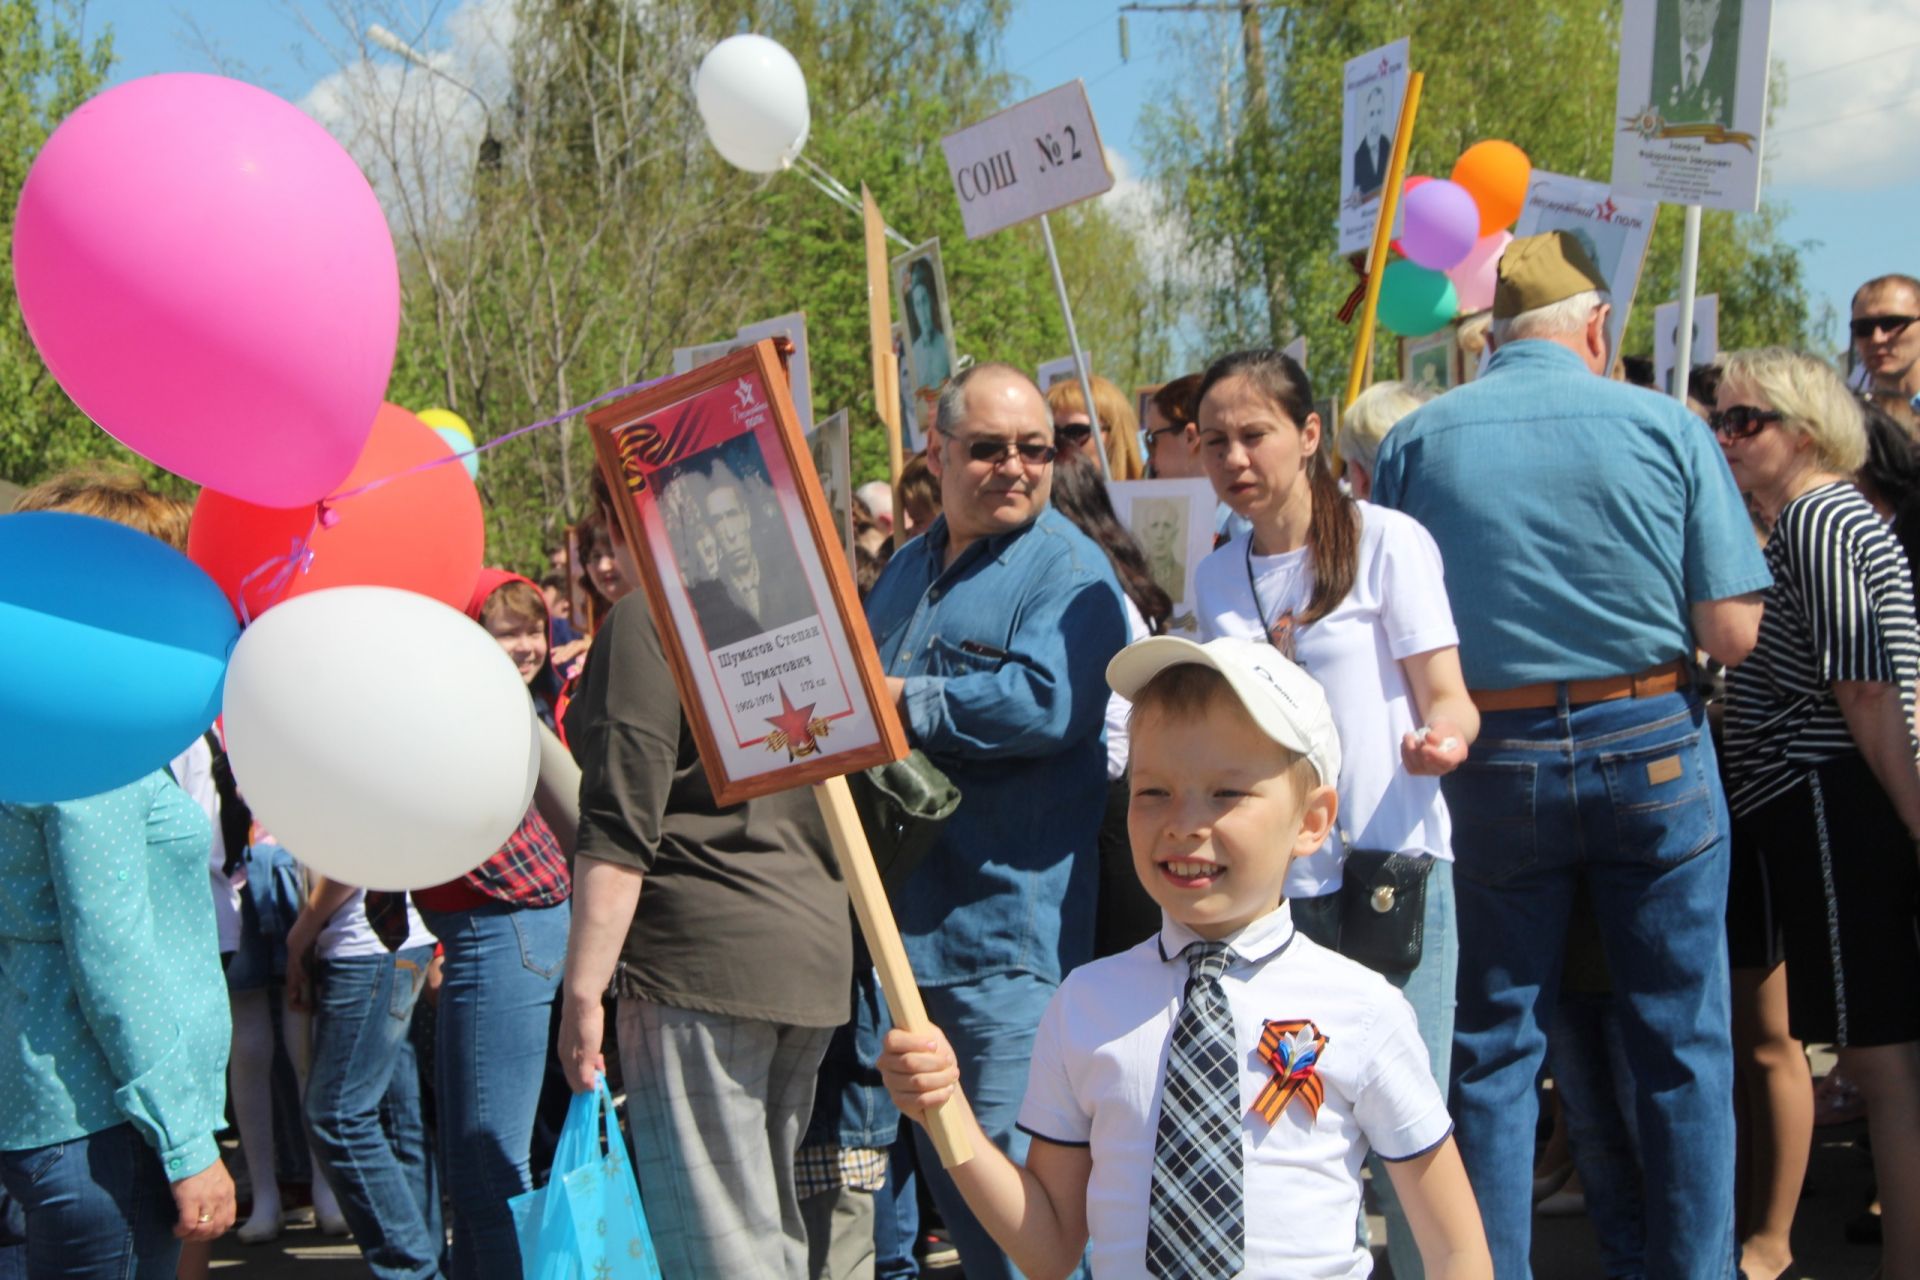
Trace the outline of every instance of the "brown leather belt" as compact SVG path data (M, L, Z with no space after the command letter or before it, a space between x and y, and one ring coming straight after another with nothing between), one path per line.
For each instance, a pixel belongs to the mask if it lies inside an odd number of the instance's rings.
M1546 682L1499 690L1469 690L1469 696L1476 707L1485 712L1546 708L1558 705L1561 687L1565 687L1568 705L1580 705L1629 698L1644 698L1668 694L1687 686L1690 680L1688 664L1680 659L1633 674L1564 682Z

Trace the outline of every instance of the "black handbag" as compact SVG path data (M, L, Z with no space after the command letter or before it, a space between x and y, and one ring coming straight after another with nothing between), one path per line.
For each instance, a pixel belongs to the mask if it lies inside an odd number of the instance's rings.
M1430 856L1350 849L1345 858L1340 907L1340 953L1382 974L1404 974L1416 969L1422 957L1427 884L1434 860Z
M944 825L961 802L960 789L917 747L902 759L848 775L849 788L883 882L890 894L896 890L927 855Z

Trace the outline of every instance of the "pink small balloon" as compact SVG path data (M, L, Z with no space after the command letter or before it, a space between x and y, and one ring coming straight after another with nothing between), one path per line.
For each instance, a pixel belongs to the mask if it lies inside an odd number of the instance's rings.
M1498 262L1506 247L1514 238L1510 232L1499 230L1479 238L1465 258L1445 273L1455 286L1462 312L1476 312L1491 307L1496 287Z
M1444 179L1433 179L1407 192L1404 201L1405 212L1400 239L1406 258L1431 270L1446 271L1462 261L1471 250L1479 236L1480 211L1471 193L1457 183Z
M354 160L314 119L270 92L217 75L167 74L141 78L102 93L79 107L46 141L27 176L17 209L12 258L20 305L33 341L60 385L97 424L142 456L205 487L266 506L292 507L325 497L353 469L381 404L395 353L400 308L393 240L377 200Z

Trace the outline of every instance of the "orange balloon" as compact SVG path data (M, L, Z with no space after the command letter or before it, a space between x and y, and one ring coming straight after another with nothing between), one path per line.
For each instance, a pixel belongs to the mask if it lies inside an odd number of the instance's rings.
M401 476L422 463L454 456L445 441L414 414L391 404L382 404L353 472L334 490L341 494L380 478L399 476L381 487L340 501L323 524L313 505L288 509L263 507L205 488L198 498L189 530L188 555L216 581L242 616L256 618L269 607L291 597L326 588L350 585L386 585L433 597L456 609L466 608L485 555L483 516L477 492L461 466L454 462ZM312 560L304 569L291 562L291 551L303 538Z
M1526 153L1512 143L1502 140L1485 140L1475 144L1462 153L1449 176L1473 196L1480 212L1480 234L1484 236L1509 226L1515 221L1524 204L1532 167Z

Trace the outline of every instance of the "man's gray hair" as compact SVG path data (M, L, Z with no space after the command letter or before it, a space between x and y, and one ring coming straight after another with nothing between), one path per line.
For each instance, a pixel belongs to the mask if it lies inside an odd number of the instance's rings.
M1032 379L1019 367L1003 362L986 362L973 365L952 376L942 388L937 399L933 429L951 438L966 417L967 388L973 380L989 372L1010 374L1033 386Z
M1508 318L1492 319L1490 332L1495 343L1499 345L1532 338L1547 338L1580 332L1584 328L1594 311L1610 301L1610 295L1604 290L1588 290Z

